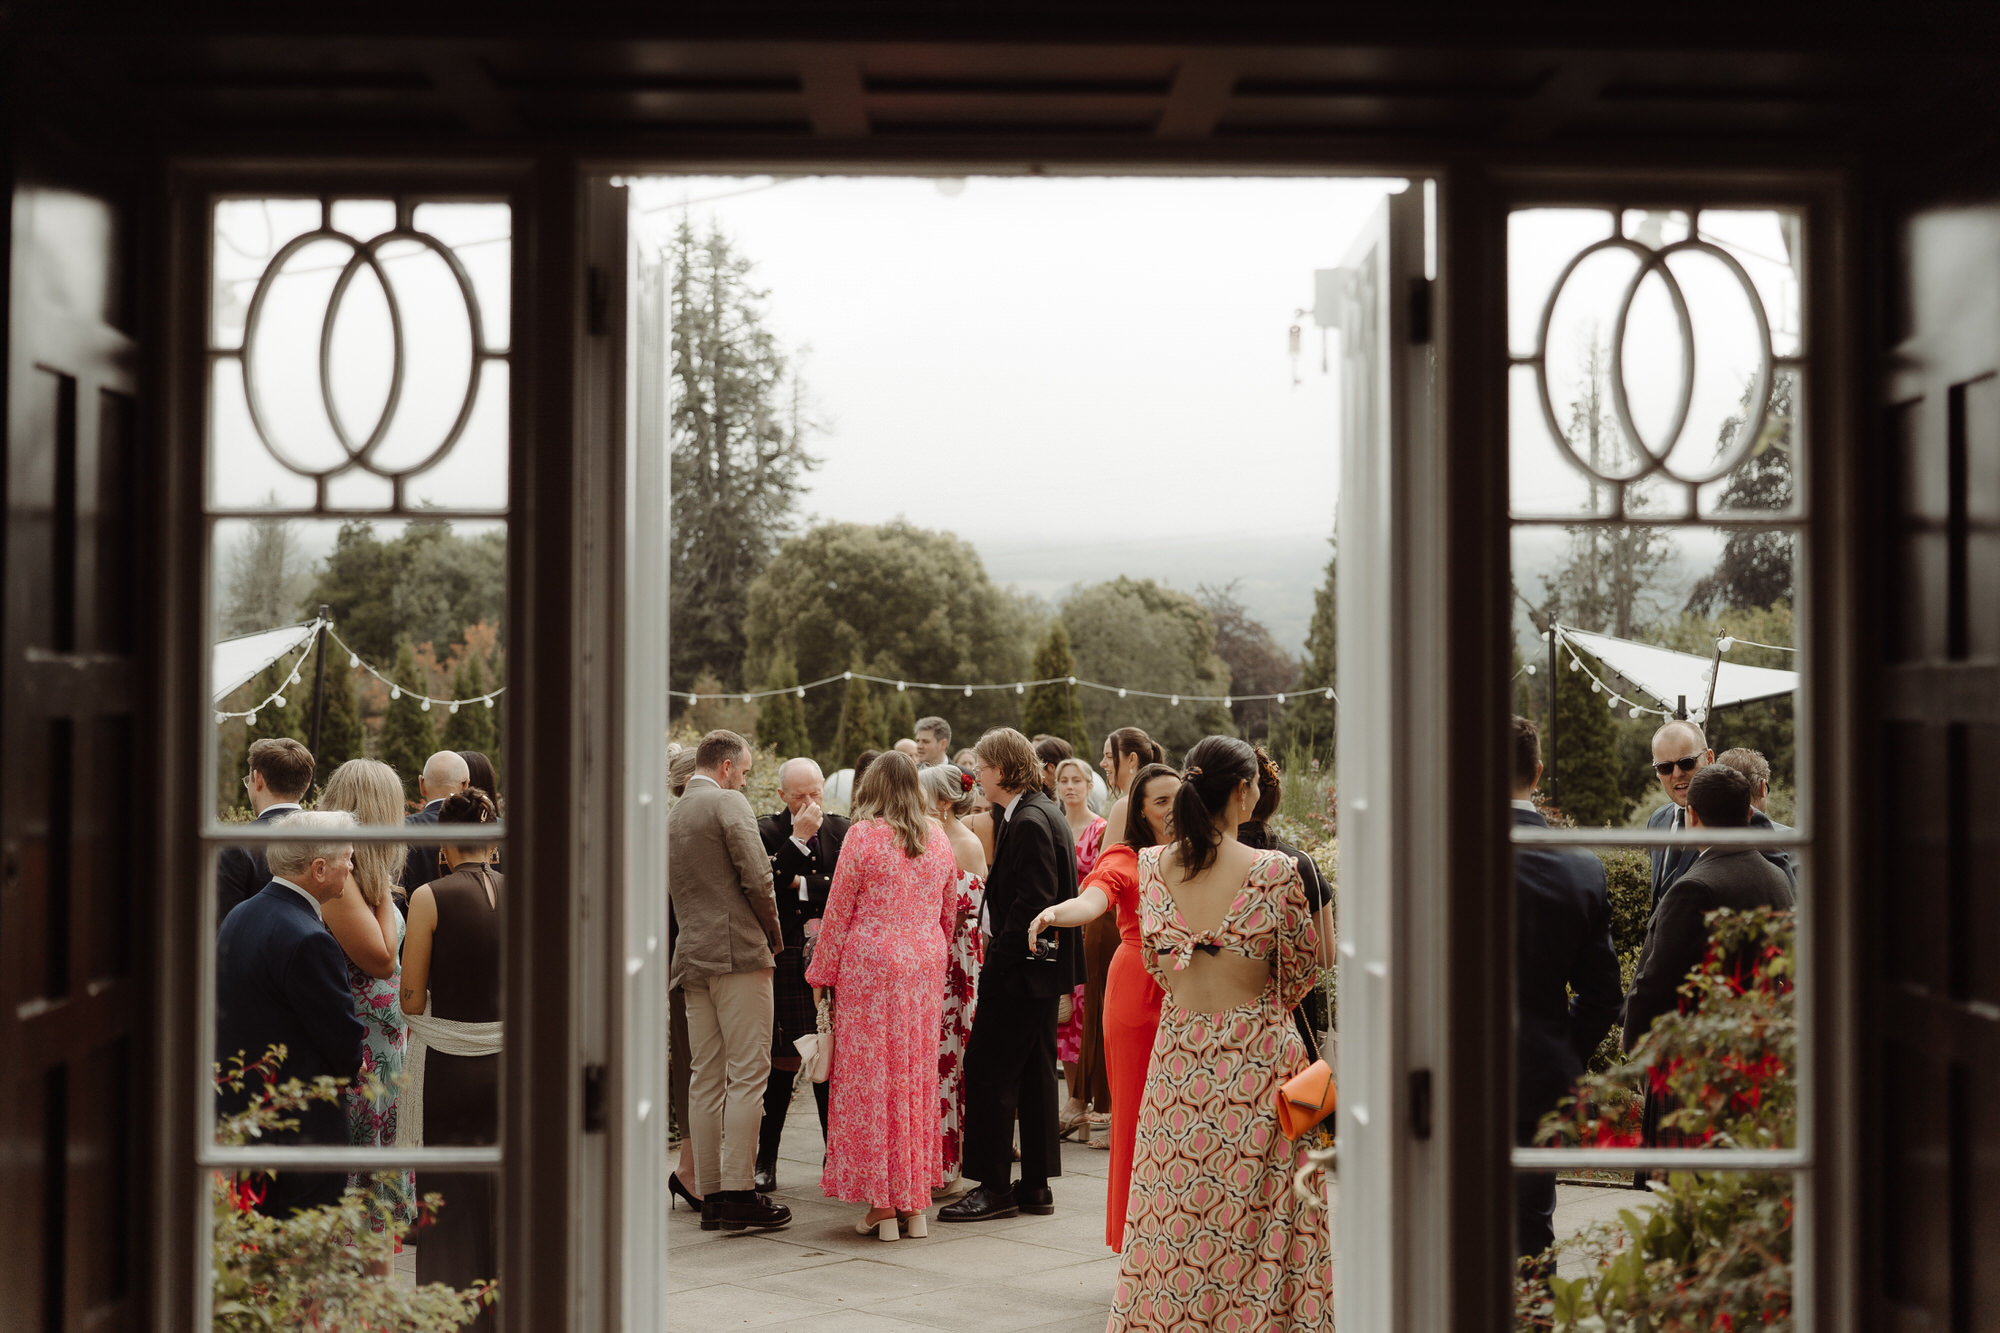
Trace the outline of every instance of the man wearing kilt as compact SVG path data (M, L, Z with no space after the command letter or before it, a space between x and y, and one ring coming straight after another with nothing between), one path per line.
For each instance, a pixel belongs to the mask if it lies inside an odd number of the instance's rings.
M759 831L771 862L784 948L775 958L772 1068L766 1090L755 1177L757 1191L768 1193L777 1188L775 1172L780 1140L801 1061L793 1041L817 1029L812 992L805 979L808 923L816 929L826 904L841 844L850 824L846 817L822 812L824 778L818 765L811 758L792 758L780 767L780 794L787 808L759 819ZM823 1083L813 1085L824 1139L828 1113L828 1086Z

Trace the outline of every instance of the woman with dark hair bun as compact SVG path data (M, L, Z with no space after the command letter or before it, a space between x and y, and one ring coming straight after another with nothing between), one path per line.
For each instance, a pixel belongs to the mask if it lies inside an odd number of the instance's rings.
M1325 1221L1291 1189L1296 1146L1281 1134L1274 1110L1276 1092L1309 1061L1289 1014L1330 960L1330 943L1318 936L1296 867L1283 853L1253 850L1235 836L1259 805L1261 776L1256 752L1240 739L1210 735L1189 750L1174 804L1174 844L1138 853L1141 959L1166 993L1138 1125L1125 1250L1107 1333L1187 1325L1252 1330L1331 1329L1333 1321L1330 1245Z
M411 898L400 1001L411 1034L405 1114L399 1121L398 1146L492 1145L498 1142L498 1058L502 1045L498 899L505 891L505 878L491 869L493 844L475 839L441 845L440 857L449 872L417 889ZM495 1178L492 1174L435 1174L417 1171L418 1193L441 1192L446 1205L422 1232L417 1257L418 1282L465 1286L498 1274ZM499 817L490 798L477 788L451 794L439 810L439 836L450 837L454 825L489 825ZM496 1320L490 1308L470 1327L490 1329Z
M1164 765L1167 761L1164 749L1141 728L1125 727L1113 731L1106 737L1099 763L1113 799L1106 813L1105 846L1112 846L1124 840L1128 793L1134 776L1140 768L1149 765Z

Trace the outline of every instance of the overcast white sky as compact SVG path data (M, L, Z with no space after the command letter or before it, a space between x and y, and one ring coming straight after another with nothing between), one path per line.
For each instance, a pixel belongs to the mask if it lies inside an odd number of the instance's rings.
M1319 374L1319 336L1309 326L1295 388L1286 337L1297 310L1312 303L1314 269L1336 267L1390 183L1362 180L969 178L954 195L925 178L680 178L635 182L646 226L664 236L689 200L697 223L719 220L771 291L770 320L787 347L811 346L801 363L827 427L808 508L820 517L875 523L902 515L991 545L1056 540L1098 543L1119 535L1330 534L1338 482L1336 378Z

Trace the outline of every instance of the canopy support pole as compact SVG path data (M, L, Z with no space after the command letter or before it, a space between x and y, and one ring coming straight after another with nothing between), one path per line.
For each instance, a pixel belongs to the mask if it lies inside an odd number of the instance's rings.
M322 603L317 610L318 622L315 637L315 658L314 697L310 738L310 751L316 758L320 752L324 711L324 689L326 658L326 637L330 622L329 607Z

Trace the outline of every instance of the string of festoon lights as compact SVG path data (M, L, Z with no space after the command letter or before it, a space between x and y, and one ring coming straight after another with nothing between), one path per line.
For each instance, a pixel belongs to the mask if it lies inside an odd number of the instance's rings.
M481 695L463 699L435 697L404 687L361 658L333 630L330 622L316 622L286 677L270 695L249 709L231 712L218 710L215 714L216 723L221 723L233 718L242 718L254 726L258 714L265 708L286 706L285 692L301 683L303 668L317 644L322 630L327 638L348 654L348 669L363 669L389 688L391 701L408 696L418 701L421 711L429 712L434 705L443 705L449 713L456 714L461 707L477 703L492 709L495 699L505 692L505 686L497 687Z
M977 692L1008 691L1023 695L1030 688L1046 685L1062 685L1111 693L1120 698L1164 699L1172 706L1188 703L1217 702L1228 708L1239 702L1271 701L1280 704L1317 695L1337 703L1339 698L1332 687L1315 687L1276 693L1211 695L1157 691L1102 683L1069 676L995 683L942 683L889 678L856 671L849 671L793 686L763 690L715 693L672 692L673 697L691 704L706 700L749 702L790 693L803 700L808 691L857 680L895 687L900 692L912 689L957 692L968 698Z

